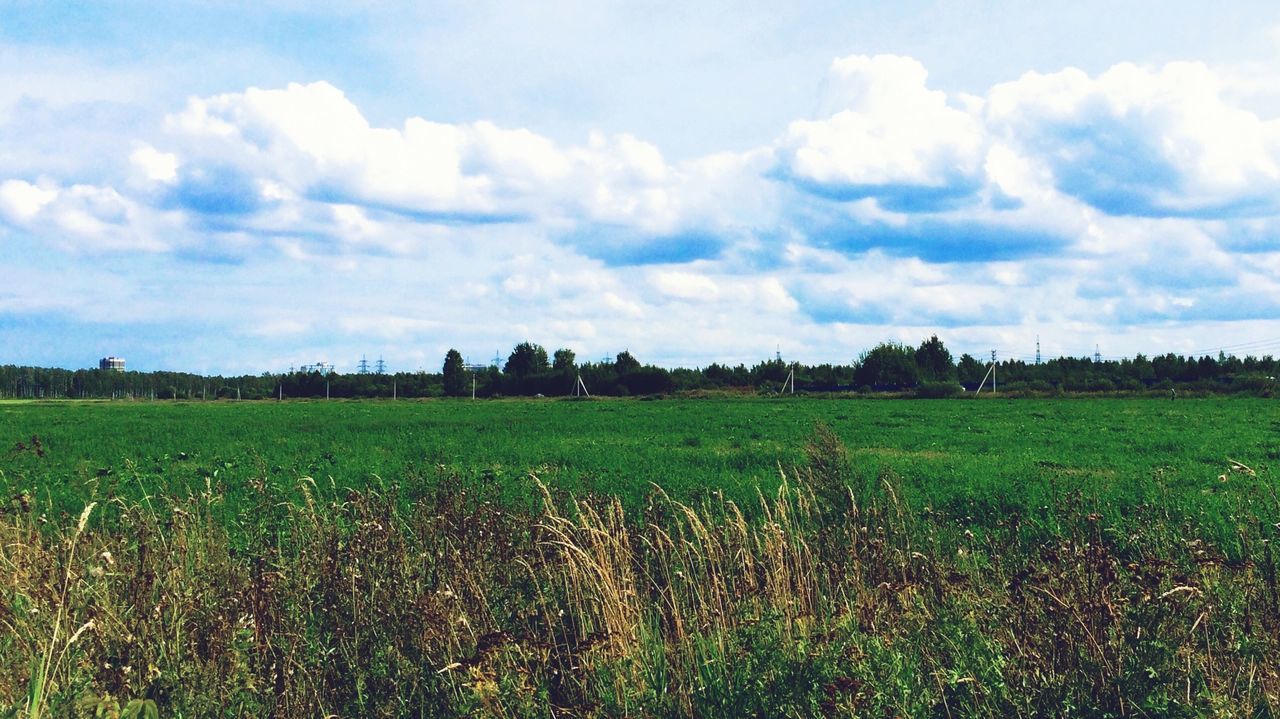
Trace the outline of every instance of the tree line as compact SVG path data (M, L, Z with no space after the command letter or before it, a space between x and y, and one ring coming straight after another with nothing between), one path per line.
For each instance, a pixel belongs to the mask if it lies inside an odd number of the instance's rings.
M919 396L945 396L976 390L994 374L1000 392L1033 394L1131 392L1167 392L1181 388L1198 392L1271 394L1278 368L1274 357L1203 356L1196 358L1169 354L1100 361L1087 358L1059 357L1035 364L1013 359L993 363L965 354L955 358L935 334L914 347L896 342L881 343L847 364L804 365L771 358L751 366L714 363L702 368L665 368L643 363L626 350L611 360L580 362L570 348L551 351L528 340L515 346L503 364L468 369L460 352L450 348L439 372L405 372L380 374L303 371L229 376L162 371L150 372L46 368L0 364L0 398L161 399L211 400L218 399L432 397L564 396L574 394L614 396L654 395L701 390L779 392L791 377L797 392L909 392Z

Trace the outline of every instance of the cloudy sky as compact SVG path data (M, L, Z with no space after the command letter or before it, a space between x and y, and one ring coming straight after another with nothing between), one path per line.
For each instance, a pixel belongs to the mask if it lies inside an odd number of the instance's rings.
M669 366L758 361L774 354L809 363L846 362L882 339L917 342L935 332L956 352L1032 358L1038 336L1046 356L1180 352L1280 354L1280 7L1244 1L1210 9L1203 1L1010 2L484 2L373 3L277 2L52 3L0 1L0 362L81 368L110 353L128 358L130 368L253 373L323 360L350 372L363 354L396 370L438 369L449 346L481 362L525 339L595 360L628 349L641 360Z

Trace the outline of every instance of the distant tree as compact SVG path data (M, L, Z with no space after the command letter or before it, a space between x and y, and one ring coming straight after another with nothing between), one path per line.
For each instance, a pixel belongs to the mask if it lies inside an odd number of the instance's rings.
M915 353L915 361L920 373L920 378L926 382L942 382L956 379L956 370L952 356L943 343L936 334L923 341Z
M576 354L570 349L562 348L556 350L554 354L552 367L553 371L564 373L570 373L575 367Z
M861 386L869 386L875 388L899 388L914 387L919 381L919 370L916 364L914 351L909 347L901 343L885 342L864 353L858 361L854 376L856 383Z
M619 377L632 372L639 370L641 366L640 362L627 351L624 351L617 354L614 366L614 370Z
M780 384L785 381L790 370L790 366L782 360L776 358L762 362L751 369L752 382L757 385L769 382Z
M518 379L522 379L538 373L546 372L549 367L547 352L542 346L525 341L517 345L509 356L503 370L504 375Z
M449 396L463 396L467 391L467 380L463 357L456 349L449 349L445 357L443 367L443 385L444 393Z
M663 368L650 366L638 367L630 372L619 376L619 383L626 388L628 394L632 395L669 393L673 388L671 374Z
M963 384L971 384L976 385L980 383L986 372L986 367L970 354L966 353L961 355L957 368L959 381Z

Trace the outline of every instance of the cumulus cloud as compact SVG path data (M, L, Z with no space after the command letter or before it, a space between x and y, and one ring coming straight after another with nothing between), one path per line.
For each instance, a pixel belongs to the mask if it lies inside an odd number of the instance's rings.
M911 58L879 54L873 57L851 56L834 60L829 71L822 112L818 119L793 122L778 143L780 174L803 189L827 197L848 200L872 197L889 209L907 211L928 210L948 206L973 193L981 184L985 140L982 123L975 113L978 103L970 99L965 108L953 105L945 93L928 88L925 66Z
M12 223L27 223L34 219L44 208L58 198L58 190L48 187L41 187L25 181L11 179L0 184L0 215Z
M167 118L170 152L146 146L134 152L133 162L148 178L168 185L168 203L214 222L254 223L254 218L294 205L314 203L356 206L371 212L394 213L416 222L456 225L515 222L535 225L592 255L619 264L688 260L691 245L699 258L718 254L724 243L720 235L738 219L720 200L754 181L757 193L766 183L755 169L765 161L763 153L715 155L676 165L667 162L657 147L629 134L593 133L582 146L561 146L529 130L503 128L486 121L450 125L412 116L399 128L374 127L340 89L323 82L189 99L186 109Z
M168 246L160 236L162 221L146 208L112 188L83 184L78 184L65 187L49 181L33 183L16 179L0 181L0 221L40 235L48 236L49 240L70 248L94 251L164 250Z
M1071 68L1052 74L1029 73L1017 80L991 88L985 113L990 128L1049 171L1059 189L1111 215L1222 217L1272 214L1278 209L1274 196L1280 182L1280 120L1263 118L1224 99L1224 81L1203 63L1175 62L1154 70L1122 63L1095 77Z
M178 158L172 153L164 153L147 144L141 144L130 156L130 161L141 174L144 179L151 182L168 183L176 179L178 168Z
M522 339L610 354L628 346L649 362L753 361L780 344L820 357L848 359L868 342L941 330L970 342L1010 341L1023 326L1052 325L1083 336L1123 323L1158 325L1260 318L1280 303L1277 122L1235 105L1219 71L1184 62L1151 69L1122 64L1096 76L1070 69L996 85L980 99L930 87L925 67L912 58L851 56L832 62L816 116L781 127L775 141L753 149L671 161L656 144L628 133L591 133L576 144L485 121L449 123L418 117L379 127L336 86L322 82L191 98L156 131L120 141L113 170L90 178L0 168L0 218L5 242L46 263L90 252L131 265L138 250L169 252L124 282L134 317L160 311L156 295L171 292L168 307L201 307L209 323L277 358L341 343L344 352L385 347L434 366L450 344L483 355ZM214 281L152 290L158 279L215 263ZM41 307L38 283L11 284L0 308Z

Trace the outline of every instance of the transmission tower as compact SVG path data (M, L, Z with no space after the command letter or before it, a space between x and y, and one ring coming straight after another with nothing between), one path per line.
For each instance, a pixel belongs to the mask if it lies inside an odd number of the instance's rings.
M1095 344L1095 352L1093 358L1094 363L1101 363L1101 358L1099 345Z
M364 374L368 374L369 370L368 362L365 356L363 354L362 357L358 364L358 373L363 375Z
M381 356L380 356L376 363L376 374L380 375L385 374L386 364Z
M1036 347L1035 364L1040 366L1041 360L1041 355L1040 340L1037 334L1036 343Z

